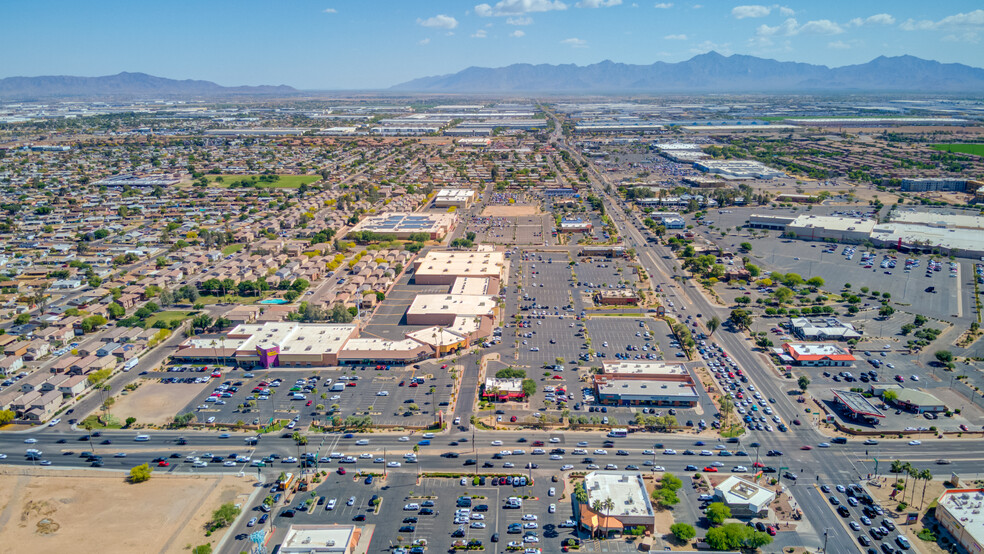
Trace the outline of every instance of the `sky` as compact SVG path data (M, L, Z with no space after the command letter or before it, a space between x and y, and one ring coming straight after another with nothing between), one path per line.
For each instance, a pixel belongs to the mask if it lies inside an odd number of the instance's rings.
M913 1L909 0L818 0L763 4L719 1L543 0L304 0L173 0L167 2L90 0L1 1L0 77L51 75L101 76L128 70L177 79L205 79L224 85L289 85L301 89L340 90L385 88L418 77L458 72L470 66L499 67L515 63L589 64L607 60L626 63L678 62L709 51L836 66L868 62L878 56L914 55L922 58L984 67L984 11L980 0Z

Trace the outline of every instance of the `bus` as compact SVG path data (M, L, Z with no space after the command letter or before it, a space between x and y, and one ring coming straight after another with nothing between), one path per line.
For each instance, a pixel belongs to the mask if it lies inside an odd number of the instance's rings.
M608 434L609 437L614 437L618 438L627 437L628 431L624 428L617 428L611 430Z

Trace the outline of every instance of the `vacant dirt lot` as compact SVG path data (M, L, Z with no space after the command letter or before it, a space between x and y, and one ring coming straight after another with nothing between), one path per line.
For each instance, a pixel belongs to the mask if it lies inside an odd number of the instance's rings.
M539 206L531 205L514 204L512 205L494 205L488 206L483 209L482 216L487 217L520 217L537 215L541 213Z
M208 387L209 383L197 384L164 384L157 382L146 382L136 390L129 393L125 396L117 395L115 404L112 409L112 414L123 421L128 417L135 417L140 425L165 425L176 415L176 411L186 406L192 398L208 396L201 394L204 389Z
M222 537L222 531L206 539L203 528L214 510L224 502L245 503L252 489L252 480L230 476L183 476L155 475L150 481L135 485L126 484L122 473L83 470L75 471L0 468L0 553L96 551L105 553L160 552L182 552L187 545L197 546L210 540L214 548Z

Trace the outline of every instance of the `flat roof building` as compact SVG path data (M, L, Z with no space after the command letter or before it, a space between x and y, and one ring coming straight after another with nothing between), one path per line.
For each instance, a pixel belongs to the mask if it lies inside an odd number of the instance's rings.
M291 524L288 528L279 550L280 554L362 554L367 552L372 535L366 528L350 525L297 525Z
M877 220L847 217L810 215L801 215L786 226L785 231L788 236L808 240L830 240L859 243L869 239L872 231L877 224Z
M234 357L239 365L268 367L321 367L337 365L338 355L345 343L357 333L357 326L350 324L326 324L314 323L306 324L291 322L267 322L243 324L235 327L226 336L230 339L244 339L236 347ZM220 338L218 342L220 348L224 347ZM205 348L203 353L207 356L209 348Z
M861 393L841 390L831 390L836 403L840 405L854 418L867 420L875 424L878 419L886 417L883 413L866 398Z
M715 499L727 505L730 509L734 517L764 517L768 511L768 507L775 498L775 492L733 474L715 487L714 492Z
M791 318L789 322L794 334L801 339L821 341L826 340L848 340L862 337L861 333L857 331L852 324L843 322L833 317L803 317L799 318Z
M801 366L826 367L836 367L853 366L856 359L848 350L834 343L783 343L779 355L781 361Z
M984 504L984 489L952 489L944 492L938 499L935 516L938 522L949 532L964 551L975 554L984 552L984 514L981 509Z
M399 340L392 340L375 337L349 339L337 356L339 365L352 365L389 364L404 365L418 362L433 356L435 351L427 345L410 338Z
M623 361L611 362L605 361L602 373L594 376L593 384L599 403L624 406L639 405L680 406L689 407L697 405L699 398L694 381L688 370L683 365L658 361Z
M406 321L408 325L452 325L457 317L486 317L494 319L498 313L498 306L494 296L484 295L422 294L418 294L408 308L406 314Z
M411 234L425 233L433 240L440 239L453 230L458 220L457 215L453 213L427 213L391 212L367 217L358 223L350 232L369 231L381 234L390 234L401 240L408 240Z
M899 407L916 413L937 412L942 412L947 410L946 406L943 402L933 395L927 392L921 390L905 387L897 383L879 383L871 386L871 390L872 394L883 397L885 392L892 391L895 393L896 397L893 403Z
M488 287L497 292L498 283L502 281L505 274L505 256L503 252L492 250L462 251L440 251L432 250L421 259L415 262L414 279L415 284L428 284L453 285L459 277L478 278L492 278L496 280L493 286Z
M726 178L739 179L768 179L781 178L786 176L783 171L771 168L760 162L748 160L722 160L707 159L694 162L694 168L707 173L719 174Z
M483 398L492 398L498 401L513 400L521 400L526 397L522 388L522 379L517 378L509 379L502 379L491 377L485 379L485 385L482 394Z
M655 516L652 504L643 479L639 472L593 471L584 476L584 487L588 497L586 503L578 503L577 517L580 527L593 533L597 532L607 536L614 534L622 534L627 528L642 527L649 532L654 530ZM604 502L609 499L614 503L614 508L600 512L593 511L592 506L597 502Z
M454 207L463 209L469 207L474 201L476 197L476 192L469 189L455 189L445 188L439 190L434 198L433 205L440 208L445 207Z

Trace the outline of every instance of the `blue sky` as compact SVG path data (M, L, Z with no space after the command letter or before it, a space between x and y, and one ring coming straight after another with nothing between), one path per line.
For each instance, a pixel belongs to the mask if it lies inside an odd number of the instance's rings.
M907 55L984 67L984 13L980 0L914 1L792 1L779 4L752 4L706 0L689 1L573 0L491 0L487 2L440 0L173 0L168 2L85 0L38 0L0 2L0 48L4 52L0 77L46 75L105 75L125 71L139 71L170 78L211 80L224 85L255 84L286 84L304 89L337 89L382 88L417 77L455 72L470 66L498 67L514 63L590 64L607 59L628 63L677 62L710 50L837 66L866 62L879 55Z

